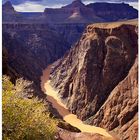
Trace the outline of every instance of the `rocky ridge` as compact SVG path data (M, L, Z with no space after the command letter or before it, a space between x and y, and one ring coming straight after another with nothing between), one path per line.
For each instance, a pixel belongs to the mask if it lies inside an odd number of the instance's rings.
M94 3L86 5L81 2L81 0L74 0L72 3L61 8L56 9L46 8L44 12L45 15L47 20L51 23L55 22L56 23L62 23L60 22L67 23L90 23L115 21L126 19L132 19L137 18L138 14L137 10L135 9L131 6L128 5L130 4L120 3L107 3L103 2L99 3Z
M60 8L47 8L41 13L42 12L30 13L26 13L16 12L12 6L13 5L9 2L5 2L7 3L3 4L3 21L8 22L20 22L33 23L31 22L38 23L51 23L49 24L56 23L87 23L106 22L115 21L138 18L138 11L128 4L124 3L107 3L103 2L99 3L93 3L86 5L81 2L81 0L74 0L72 3L67 5Z
M89 25L79 41L64 57L64 58L56 62L52 68L51 77L50 77L52 86L58 90L61 97L62 101L66 104L70 111L77 115L80 119L84 120L91 124L112 130L117 131L119 135L123 139L128 139L131 137L130 133L133 129L133 135L134 139L137 139L137 98L137 76L136 72L137 68L138 67L132 68L135 63L137 55L138 49L138 44L137 40L138 36L137 31L137 22L130 21L127 23L123 23L97 24ZM108 111L109 106L107 105L112 105L112 110ZM134 82L134 91L130 85ZM117 84L124 80L124 83L120 85ZM127 80L126 76L127 77L132 80ZM109 115L106 118L106 112ZM129 77L129 73L134 73L132 74ZM118 95L120 100L118 103ZM130 72L131 67L133 72ZM125 91L126 88L129 91ZM129 108L131 105L131 109Z

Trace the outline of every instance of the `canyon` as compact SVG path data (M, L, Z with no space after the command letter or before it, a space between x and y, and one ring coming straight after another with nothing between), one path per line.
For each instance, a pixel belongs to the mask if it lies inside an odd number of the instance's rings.
M45 99L55 108L64 120L72 125L81 129L82 133L74 133L60 129L59 134L62 137L60 138L66 140L69 134L71 140L77 137L78 140L87 139L108 139L109 133L114 134L122 140L137 140L138 134L138 63L137 65L138 57L138 26L137 21L138 15L138 11L126 3L107 3L103 2L99 3L94 3L86 5L79 0L75 0L71 4L58 8L46 8L44 12L28 13L23 13L15 11L11 3L7 1L3 6L3 24L2 22L3 30L3 74L9 74L13 82L20 77L34 82L33 87L35 90L35 96ZM89 133L89 129L93 130L94 133ZM79 123L73 124L74 120ZM51 63L51 67L47 68ZM43 71L43 76L41 76Z
M39 12L35 13L23 13L15 11L10 1L3 4L2 8L2 12L3 19L2 23L3 29L3 41L4 45L7 50L9 57L8 62L11 67L15 67L16 71L21 75L28 79L36 82L39 81L39 75L41 75L43 69L44 69L50 64L54 62L60 58L64 56L64 54L68 52L71 47L79 40L87 25L91 23L123 20L137 18L138 16L138 11L132 7L127 4L121 3L116 4L110 3L96 3L85 5L79 0L72 1L72 3L61 8L54 9L50 8L46 8L43 13ZM74 20L79 18L72 19L68 22L58 17L62 17L67 20L74 15L79 15L74 13L78 11L81 18L77 21ZM107 19L109 17L113 17L112 14L117 18ZM7 39L10 42L5 43ZM31 64L32 61L34 61L34 64ZM100 14L99 12L97 9L100 9ZM56 20L49 20L53 18ZM63 15L64 11L66 15ZM83 22L83 18L85 21L87 22ZM95 20L99 18L101 20ZM20 68L18 66L20 62ZM103 15L103 17L99 16ZM122 18L121 20L120 15ZM124 16L121 15L124 14Z

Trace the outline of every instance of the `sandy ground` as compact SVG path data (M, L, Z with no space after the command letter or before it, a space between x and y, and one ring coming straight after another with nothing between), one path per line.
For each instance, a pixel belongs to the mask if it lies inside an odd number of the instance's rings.
M59 113L67 123L71 124L72 126L76 127L82 131L80 132L96 133L103 135L107 137L108 137L108 139L112 138L112 137L106 130L102 128L89 125L85 124L79 119L78 120L77 116L69 112L66 106L63 104L58 96L58 92L55 90L53 88L50 84L49 77L50 71L50 67L52 66L48 66L48 68L43 71L43 75L41 77L41 87L44 93L47 94L47 100L52 103L52 105Z

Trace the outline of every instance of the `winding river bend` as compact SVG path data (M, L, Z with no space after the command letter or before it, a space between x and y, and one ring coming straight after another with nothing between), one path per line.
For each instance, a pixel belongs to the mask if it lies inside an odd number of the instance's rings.
M63 118L63 120L64 120L68 123L75 127L76 127L82 131L80 132L96 133L103 135L109 138L109 139L113 137L106 131L106 130L102 128L89 125L85 124L79 119L78 120L77 116L69 112L66 106L63 104L58 96L58 92L55 90L53 88L50 84L49 76L50 74L50 70L51 66L49 66L43 71L43 75L41 77L41 87L44 93L47 94L47 99L51 104L52 102L52 105L59 113Z

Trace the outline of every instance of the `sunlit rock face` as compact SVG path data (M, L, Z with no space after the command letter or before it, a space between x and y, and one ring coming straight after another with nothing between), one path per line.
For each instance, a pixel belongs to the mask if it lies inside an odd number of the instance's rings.
M111 131L114 130L123 138L129 139L131 134L129 132L133 130L133 127L135 127L133 134L134 137L137 137L137 114L138 110L137 108L138 104L137 91L137 62L138 42L137 25L135 24L111 23L113 24L97 24L89 25L86 29L81 38L73 48L65 55L63 59L54 64L52 70L50 79L52 86L58 90L63 102L66 104L70 111L77 115L81 119L86 121L87 123L106 128ZM131 126L131 128L127 130L126 129ZM135 122L135 125L131 125ZM122 134L126 136L124 138Z

